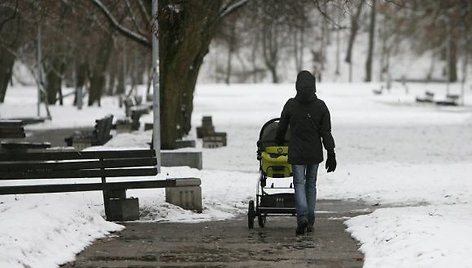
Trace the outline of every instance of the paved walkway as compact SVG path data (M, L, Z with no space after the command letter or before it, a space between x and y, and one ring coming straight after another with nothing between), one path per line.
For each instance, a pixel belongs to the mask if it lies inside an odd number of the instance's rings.
M302 236L295 236L295 218L286 216L268 218L265 228L256 227L252 230L248 230L246 216L242 216L233 220L197 223L138 223L134 222L124 223L127 229L97 241L78 255L75 262L64 265L65 268L78 267L316 267L363 267L363 256L358 250L358 245L345 230L344 222L346 218L369 212L363 204L355 202L320 200L318 204L318 210L314 233Z
M267 218L266 228L259 228L256 221L254 230L247 229L247 219L245 215L231 220L197 223L146 223L132 222L122 223L126 226L124 230L97 241L77 255L75 262L62 265L66 268L79 267L267 267L350 267L363 267L363 256L358 250L358 245L345 230L344 221L348 218L370 212L371 208L362 203L334 200L320 200L317 204L317 215L314 234L295 237L295 218L286 216ZM27 139L31 141L49 141L53 146L65 146L64 139L78 129L53 129L55 130L35 131Z

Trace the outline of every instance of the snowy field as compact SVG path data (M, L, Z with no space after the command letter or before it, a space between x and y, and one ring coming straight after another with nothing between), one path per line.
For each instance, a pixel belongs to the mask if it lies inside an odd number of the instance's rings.
M468 88L464 107L440 107L430 104L416 104L414 100L426 90L434 91L440 100L447 88L442 84L409 84L408 95L403 85L395 84L391 91L380 95L373 95L371 90L381 88L376 84L324 84L318 84L318 96L326 102L331 111L338 164L337 172L328 174L320 168L318 181L319 199L349 199L362 200L369 204L379 204L381 208L370 214L346 220L347 229L361 244L361 250L366 254L365 267L470 267L469 254L472 250L472 204L472 91ZM194 101L193 126L200 125L202 116L211 114L216 130L228 132L228 147L214 149L196 148L203 151L203 171L185 167L163 168L159 178L190 176L201 177L202 183L204 212L200 214L186 211L165 202L164 190L130 190L127 195L140 197L141 221L160 221L189 222L227 219L246 213L248 200L254 198L257 180L258 164L256 157L256 144L261 126L271 118L278 117L285 101L295 93L293 84L271 85L246 85L198 85ZM35 195L0 196L0 267L52 267L74 259L75 255L95 239L121 229L121 225L104 221L101 192ZM95 119L109 113L121 118L124 114L116 99L106 98L102 100L102 108L86 107L79 112L69 104L50 107L53 120L39 125L28 126L27 129L59 128L77 126L92 126ZM17 87L8 91L5 104L0 104L0 118L36 115L35 88ZM152 133L140 131L135 133L115 135L105 148L146 148ZM452 85L451 92L458 93L460 85ZM152 121L150 114L142 120ZM193 131L189 138L196 137Z

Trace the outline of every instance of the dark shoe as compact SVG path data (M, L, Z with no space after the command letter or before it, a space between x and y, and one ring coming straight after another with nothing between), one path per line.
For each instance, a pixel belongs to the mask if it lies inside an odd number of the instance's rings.
M314 226L312 225L308 225L307 228L307 232L310 233L314 231Z
M305 232L308 225L308 224L306 221L301 223L297 226L296 233L296 235L303 235Z

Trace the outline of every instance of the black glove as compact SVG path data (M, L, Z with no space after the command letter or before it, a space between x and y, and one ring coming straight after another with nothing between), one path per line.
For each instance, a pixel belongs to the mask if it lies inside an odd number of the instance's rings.
M331 172L335 171L337 164L334 149L331 149L327 151L327 159L325 165L327 172Z

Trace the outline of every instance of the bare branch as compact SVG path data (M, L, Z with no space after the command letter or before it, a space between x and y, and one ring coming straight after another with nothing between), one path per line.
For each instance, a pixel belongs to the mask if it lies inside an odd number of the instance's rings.
M224 7L222 9L219 16L220 18L221 19L235 12L241 8L249 2L249 0L240 0L236 1L232 1L230 2Z
M331 23L333 25L334 25L340 29L342 28L339 24L330 17L326 12L326 10L323 10L321 6L320 5L319 0L312 0L317 10L320 12L324 19L325 19Z
M134 14L130 3L129 0L125 0L126 5L129 13L133 22L133 23L136 28L136 30L140 33L138 34L142 34L143 33L139 32L139 25Z
M138 3L140 8L141 14L145 17L148 24L149 25L151 25L152 24L150 15L148 13L142 1L143 0L139 0L137 1Z
M93 4L99 8L99 9L106 17L115 29L117 29L120 33L129 38L146 47L151 47L152 45L150 41L148 38L125 27L119 23L116 19L104 5L100 0L90 0Z
M406 1L402 0L385 0L385 2L391 4L400 8L406 8L407 6L407 5Z
M15 7L13 12L12 15L4 19L0 24L0 32L1 30L6 22L7 22L14 19L16 16L18 12L18 0L16 0Z

